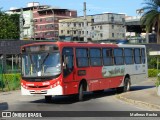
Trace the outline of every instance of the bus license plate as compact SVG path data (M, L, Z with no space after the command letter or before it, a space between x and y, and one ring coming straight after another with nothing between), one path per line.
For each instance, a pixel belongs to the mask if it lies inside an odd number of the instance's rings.
M40 90L36 90L35 93L41 93L41 91Z

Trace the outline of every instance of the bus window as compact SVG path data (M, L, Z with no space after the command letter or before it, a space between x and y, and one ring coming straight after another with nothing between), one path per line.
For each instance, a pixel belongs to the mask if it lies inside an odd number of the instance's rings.
M123 53L123 49L121 48L115 48L114 51L114 59L115 65L123 65L124 64Z
M101 50L96 48L91 48L90 51L90 62L91 66L101 66L102 65L101 58Z
M105 48L107 49L103 49L103 63L106 67L107 66L113 65L113 53L111 48Z
M74 66L73 63L73 48L64 48L63 50L63 54L62 58L63 66L64 77L68 75L72 72Z
M145 63L145 49L143 47L141 50L142 62L144 65Z
M125 48L124 51L125 60L125 64L133 64L133 52L132 48Z
M88 54L88 50L85 48L77 48L76 50L76 54L77 66L80 67L88 67L89 65Z
M141 61L140 48L135 48L134 51L134 56L135 64L140 64L141 62Z

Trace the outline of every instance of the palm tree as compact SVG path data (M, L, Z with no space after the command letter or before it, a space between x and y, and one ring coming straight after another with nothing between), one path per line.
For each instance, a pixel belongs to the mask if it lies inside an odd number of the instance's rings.
M143 4L147 5L142 8L144 11L143 16L142 14L141 21L142 25L145 25L146 27L146 31L148 32L152 30L152 28L154 28L157 35L157 43L160 44L160 0L143 0L146 2Z

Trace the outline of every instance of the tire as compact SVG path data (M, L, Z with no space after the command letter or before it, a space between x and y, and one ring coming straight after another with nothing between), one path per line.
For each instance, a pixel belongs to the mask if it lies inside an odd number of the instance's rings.
M45 96L45 100L47 103L51 103L52 99L52 96Z
M130 79L129 78L125 78L124 82L123 91L123 92L127 92L130 91L131 85Z
M79 89L78 97L78 101L83 101L84 99L84 95L83 84L80 84Z

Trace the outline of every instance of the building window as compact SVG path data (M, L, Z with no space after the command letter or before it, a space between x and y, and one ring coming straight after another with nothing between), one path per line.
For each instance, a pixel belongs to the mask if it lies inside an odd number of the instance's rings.
M84 31L82 31L82 34L84 34Z
M58 21L58 18L56 17L53 19L56 21Z
M81 35L81 31L79 31L79 35Z
M83 28L84 27L84 23L82 23Z
M91 22L94 23L94 19L92 17Z
M100 26L100 30L102 30L102 26Z
M55 23L55 27L58 27L57 23L56 25Z
M114 38L114 33L112 33L112 37Z
M103 37L103 33L100 33L100 37Z
M71 31L67 30L67 34L70 34L70 32Z
M74 31L74 34L76 34L76 31Z
M114 29L114 25L112 25L112 29Z
M111 18L111 22L114 22L114 17L112 16Z
M88 30L87 33L88 35Z
M79 27L81 27L81 23L79 23Z
M42 22L42 19L40 19L40 22Z
M125 37L125 33L124 34L123 32L122 37Z
M74 27L76 27L76 23L74 23Z
M123 17L122 20L123 24L125 21L125 19Z
M63 30L61 30L62 35L63 34Z
M92 30L94 30L94 26L92 26Z

